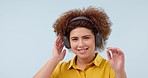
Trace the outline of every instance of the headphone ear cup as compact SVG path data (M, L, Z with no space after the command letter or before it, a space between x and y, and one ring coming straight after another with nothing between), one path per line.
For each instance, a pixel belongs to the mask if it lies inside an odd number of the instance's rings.
M64 44L67 49L70 49L71 48L70 45L69 41L65 35L63 38Z
M102 44L103 43L103 39L99 32L96 34L96 40L95 38L96 44L96 46L98 46Z

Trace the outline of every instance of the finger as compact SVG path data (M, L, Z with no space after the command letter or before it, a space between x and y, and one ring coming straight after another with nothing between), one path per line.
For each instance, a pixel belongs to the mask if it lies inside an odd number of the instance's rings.
M59 45L59 51L63 51L62 50L64 46L64 43L62 43L60 47Z
M56 42L57 44L60 38L60 36L58 36L56 40Z
M64 49L61 53L61 57L64 58L66 54L66 49Z
M59 36L58 37L56 40L57 46L60 41L61 43L62 38L63 37Z
M111 55L112 53L112 57L115 57L116 55L116 51L112 48L107 48L107 49L110 53Z
M114 56L120 55L119 49L121 51L119 48L114 48L110 47L106 49L111 50Z
M109 51L109 50L105 51L107 52L108 61L109 60L111 59L111 55Z
M124 62L125 61L125 57L123 51L121 49L117 48L113 48L109 47L108 49L112 51L113 52L113 56L119 58Z
M121 56L124 57L124 54L122 50L118 48L116 48L117 55L121 57Z
M62 42L63 44L61 37L59 35L54 44L54 49L59 53L61 53L62 49L63 49L62 44L63 46Z
M64 49L62 53L65 57L66 51L66 49Z
M55 40L54 45L55 46L56 46L58 42L59 37Z
M119 55L123 55L123 51L122 50L118 48L117 50Z
M122 61L124 61L124 54L122 50L120 49L116 50L118 51L120 58L121 56Z
M56 41L56 45L57 47L61 46L61 45L63 42L62 38L58 37L58 39Z

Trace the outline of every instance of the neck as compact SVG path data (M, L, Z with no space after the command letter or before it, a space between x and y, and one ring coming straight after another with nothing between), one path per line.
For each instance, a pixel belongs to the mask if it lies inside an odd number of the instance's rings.
M95 53L93 54L89 57L85 58L81 58L77 57L76 63L83 71L85 69L86 65L90 63L94 60L95 56Z

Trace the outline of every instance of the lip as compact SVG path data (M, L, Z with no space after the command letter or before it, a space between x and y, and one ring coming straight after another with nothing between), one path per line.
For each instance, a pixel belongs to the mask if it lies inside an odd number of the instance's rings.
M85 49L78 49L78 51L84 50L88 50L88 48L83 48Z
M81 49L78 49L78 53L83 54L85 54L87 52L88 48L83 49L85 48Z

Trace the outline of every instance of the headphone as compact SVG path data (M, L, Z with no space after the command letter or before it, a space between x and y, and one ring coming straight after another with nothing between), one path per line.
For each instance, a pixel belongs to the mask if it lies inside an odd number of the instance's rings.
M95 26L95 27L98 31L98 32L95 36L95 45L98 46L102 44L103 43L103 39L100 33L99 32L98 28ZM70 22L72 22L78 20L85 20L91 22L93 25L93 23L89 18L82 16L77 17L73 18ZM71 48L70 43L67 37L65 36L63 36L63 38L64 44L67 49L70 49ZM66 30L66 29L65 28L65 30Z

